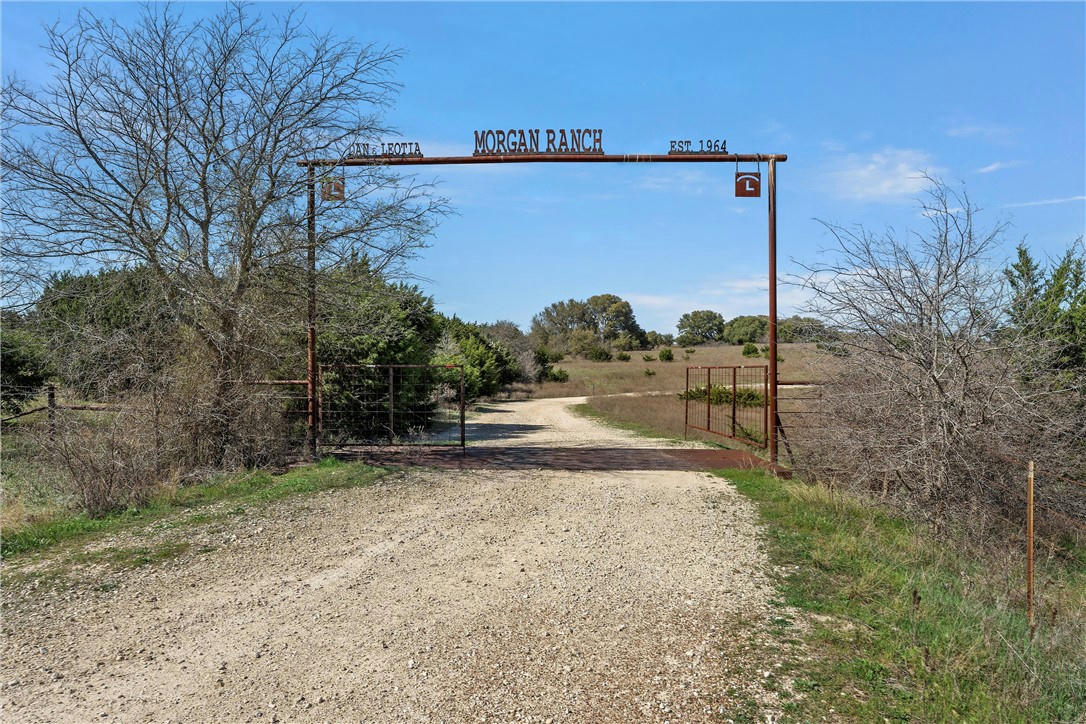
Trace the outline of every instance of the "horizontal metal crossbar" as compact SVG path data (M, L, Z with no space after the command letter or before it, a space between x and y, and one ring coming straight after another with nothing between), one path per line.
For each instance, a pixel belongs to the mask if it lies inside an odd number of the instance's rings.
M296 165L309 167L370 166L376 165L401 166L449 165L461 165L503 163L687 163L737 162L750 163L775 161L782 162L787 161L787 154L730 154L708 153L642 154L604 154L535 153L495 155L428 157L410 156L371 156L336 159L307 159L298 161Z

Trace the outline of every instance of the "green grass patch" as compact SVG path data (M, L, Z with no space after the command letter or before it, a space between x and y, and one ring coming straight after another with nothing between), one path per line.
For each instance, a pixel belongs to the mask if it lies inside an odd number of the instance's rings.
M859 721L1080 721L1086 710L1086 570L1081 550L1046 559L1039 568L1039 626L1031 641L1020 589L1024 589L1023 569L1007 551L983 551L943 533L937 538L931 530L824 487L784 481L760 471L716 470L758 505L773 561L779 568L779 603L809 613L809 625L801 635L782 621L769 628L781 642L798 635L806 652L793 686L802 696L789 702L789 716L799 720L818 719L832 706L838 716Z
M33 523L20 530L4 534L0 544L0 555L4 558L53 545L59 542L93 534L116 531L155 521L188 509L194 509L220 502L237 503L224 514L243 515L247 506L258 506L292 495L342 488L370 485L388 473L388 469L369 466L361 463L345 463L333 458L327 458L315 465L303 466L278 475L263 471L252 471L224 476L203 484L188 486L160 493L143 506L131 508L99 518L92 518L83 514L61 514L51 519ZM164 521L166 528L206 521L219 515L198 513L192 516Z

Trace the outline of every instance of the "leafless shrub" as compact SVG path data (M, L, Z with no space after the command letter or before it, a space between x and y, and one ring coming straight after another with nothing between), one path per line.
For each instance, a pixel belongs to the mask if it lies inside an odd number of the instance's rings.
M956 192L934 179L922 210L930 225L928 233L899 236L891 230L883 235L827 224L837 243L827 262L808 267L803 283L812 299L805 311L826 321L840 336L834 347L840 355L827 368L819 418L792 435L800 466L824 479L830 479L919 505L929 514L937 514L946 506L978 502L1006 504L1022 486L1022 467L1016 460L1039 459L1052 470L1082 470L1083 377L1053 373L1045 366L1052 340L1007 324L1008 288L990 257L1005 228L999 225L983 231L974 224L977 211L964 191Z
M95 517L125 506L143 503L150 493L162 480L160 463L151 432L141 419L142 414L123 412L94 413L91 420L85 415L63 414L43 431L47 436L42 445L50 462L64 472L68 488L78 508Z

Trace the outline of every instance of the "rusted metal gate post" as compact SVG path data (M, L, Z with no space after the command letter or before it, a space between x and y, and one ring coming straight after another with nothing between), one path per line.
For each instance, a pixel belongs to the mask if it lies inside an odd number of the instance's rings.
M317 167L329 168L361 166L453 165L504 163L713 163L768 162L769 272L769 368L767 386L767 425L765 429L770 460L776 465L779 418L778 413L777 330L776 217L776 162L789 160L786 154L736 154L707 152L655 154L630 154L530 152L489 153L466 156L426 157L420 153L409 155L371 155L344 158L300 159L297 164L308 168L309 214L311 260L315 250L314 183L313 171ZM315 356L315 298L311 306L311 354ZM310 399L311 410L315 408L315 379L311 372ZM314 456L316 435L311 434ZM311 416L311 430L316 426ZM707 395L712 387L707 382Z
M459 402L460 441L462 452L466 453L466 437L465 422L466 412L465 383L465 373L464 366L460 365Z
M1028 464L1027 497L1027 604L1030 638L1032 639L1034 632L1034 618L1033 595L1034 569L1034 461L1030 460Z
M689 382L690 374L689 365L686 369L686 379L684 396L684 440L688 439L689 414L690 388Z
M388 374L388 385L389 402L388 412L389 436L390 444L394 439L394 366L389 365Z
M317 378L316 343L316 238L315 201L315 168L311 164L307 169L307 231L308 235L307 254L307 370L307 445L309 457L313 460L318 458L317 441Z
M777 448L777 289L776 262L776 195L775 184L776 158L770 158L769 163L768 218L769 256L769 313L768 332L769 356L768 377L769 375L767 420L768 446L770 463L776 465L778 459Z
M763 431L765 432L767 439L766 441L767 445L770 432L769 423L769 407L768 403L769 397L769 376L766 370L769 368L763 368L763 399L767 402L763 406Z
M732 437L735 437L736 431L737 399L737 369L733 367L732 370L732 378L731 419L731 431Z
M706 393L707 407L707 417L706 428L710 430L712 429L711 422L711 376L712 368L710 367L706 370L707 376Z

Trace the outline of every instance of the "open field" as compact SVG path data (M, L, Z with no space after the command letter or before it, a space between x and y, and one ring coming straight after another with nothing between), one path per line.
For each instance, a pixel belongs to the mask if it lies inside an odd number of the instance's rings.
M636 392L661 391L683 391L685 383L685 370L686 366L753 365L768 365L766 357L742 357L742 346L732 345L695 347L695 352L684 359L684 348L672 347L676 359L670 362L644 361L642 355L658 356L659 350L641 352L633 350L630 361L595 362L579 359L567 359L554 365L568 371L571 378L566 383L548 382L532 386L532 395L538 397L589 396ZM818 374L817 366L832 363L832 357L817 350L814 344L782 344L778 347L784 361L778 363L780 381L808 381ZM654 371L656 375L643 374L646 369Z

